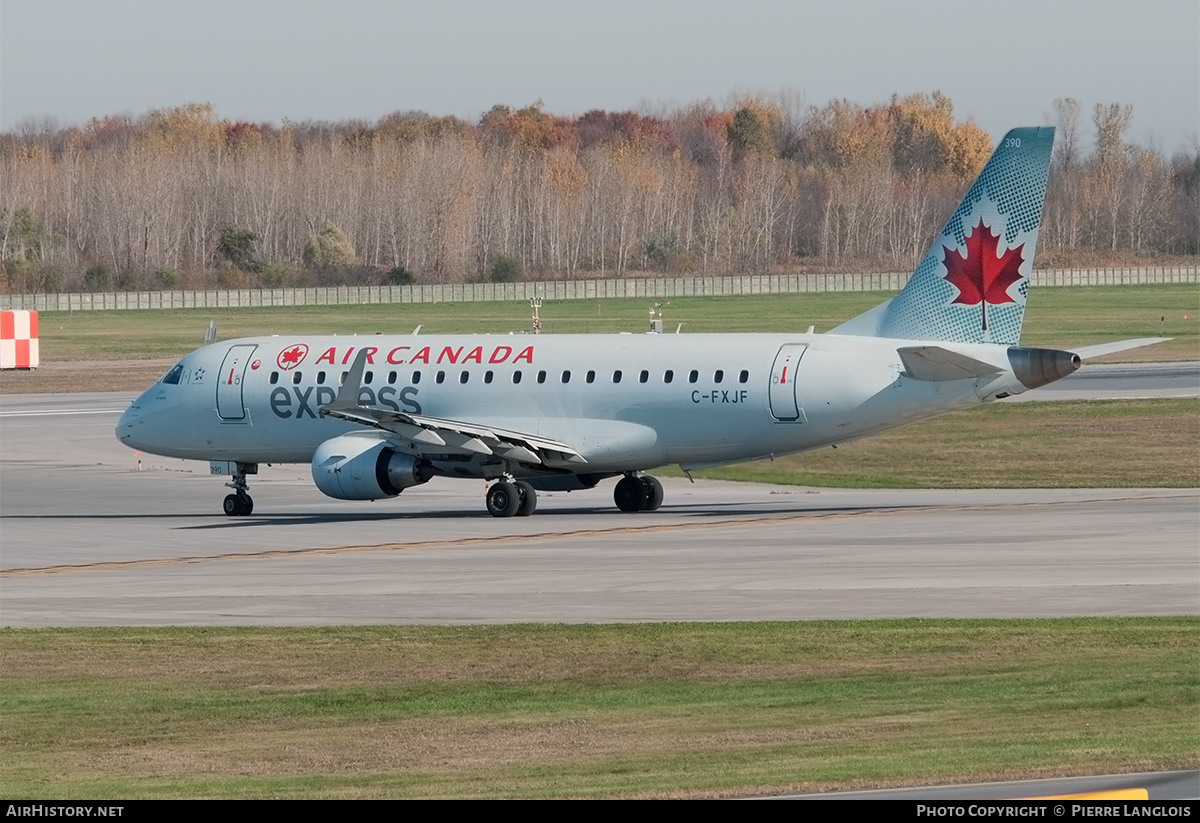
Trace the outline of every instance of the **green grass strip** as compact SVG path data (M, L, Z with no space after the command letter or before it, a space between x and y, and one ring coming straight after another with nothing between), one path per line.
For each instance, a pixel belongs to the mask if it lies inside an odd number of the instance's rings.
M45 312L39 317L42 361L177 357L202 345L204 328L215 319L221 339L272 334L282 335L408 333L421 324L423 334L470 333L504 334L531 329L530 310L526 301L499 302L134 311ZM1175 340L1109 358L1120 360L1192 360L1200 358L1200 290L1193 284L1110 287L1041 288L1031 291L1022 339L1024 345L1062 347L1163 335ZM804 331L810 324L822 333L893 296L885 292L662 298L665 331L672 332L681 324L684 333ZM607 333L644 331L648 326L647 308L654 298L602 300L547 301L540 310L544 333Z
M846 622L438 627L53 629L0 631L0 783L9 798L260 797L648 797L710 796L1193 767L1200 761L1200 618L1181 617L1047 620L919 620Z
M831 487L872 488L1192 488L1200 486L1200 399L1175 399L994 403L969 409L825 449L692 473L696 476L717 479ZM659 475L680 475L678 468L657 469Z

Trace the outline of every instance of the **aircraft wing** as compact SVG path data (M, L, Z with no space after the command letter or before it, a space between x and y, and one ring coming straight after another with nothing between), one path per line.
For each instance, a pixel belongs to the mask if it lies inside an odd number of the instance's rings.
M357 356L333 403L319 407L319 414L391 432L408 441L421 452L453 450L486 455L495 455L505 460L556 467L587 462L571 445L533 434L491 426L406 413L394 410L359 405L358 398L367 352L364 348Z

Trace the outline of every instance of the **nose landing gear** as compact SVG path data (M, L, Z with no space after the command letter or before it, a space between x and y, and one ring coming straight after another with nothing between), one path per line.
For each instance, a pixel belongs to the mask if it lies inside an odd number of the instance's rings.
M229 494L224 498L223 505L223 511L228 516L247 516L253 512L253 499L247 494L243 493Z
M223 511L226 516L249 516L253 510L253 501L248 492L248 484L245 476L252 474L257 474L258 464L254 463L235 463L236 468L230 482L224 484L229 488L234 489L234 493L226 496L223 502Z

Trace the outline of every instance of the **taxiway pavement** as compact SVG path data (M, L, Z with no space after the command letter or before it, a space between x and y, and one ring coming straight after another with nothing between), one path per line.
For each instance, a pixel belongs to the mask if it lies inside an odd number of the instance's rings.
M614 510L610 480L591 492L541 493L534 517L494 520L483 511L483 482L436 480L387 502L349 503L325 499L312 485L307 466L264 467L253 483L256 515L229 519L218 512L225 491L201 463L137 455L114 440L113 423L130 398L124 394L9 396L0 401L0 625L295 624L553 621L740 620L833 618L1200 614L1200 490L879 491L817 489L665 479L666 503L658 512L627 516Z
M1165 362L1160 363L1120 364L1105 365L1087 364L1069 377L1039 389L1008 398L1001 402L1048 401L1082 399L1120 399L1200 397L1200 362Z

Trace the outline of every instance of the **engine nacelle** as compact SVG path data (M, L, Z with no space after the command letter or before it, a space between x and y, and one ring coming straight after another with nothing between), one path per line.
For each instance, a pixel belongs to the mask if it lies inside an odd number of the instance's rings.
M311 466L314 483L321 492L330 497L347 500L371 500L398 495L403 489L427 482L432 473L422 461L410 455L395 451L390 444L373 433L365 432L344 435L325 441L315 450Z

